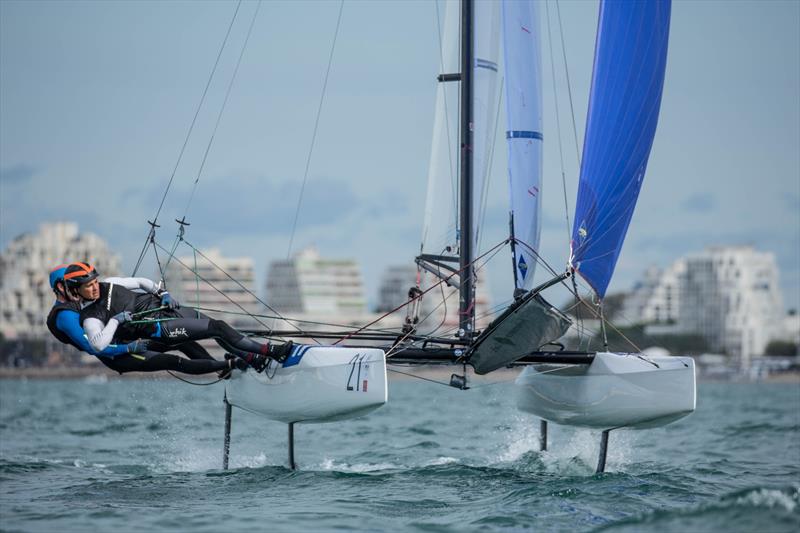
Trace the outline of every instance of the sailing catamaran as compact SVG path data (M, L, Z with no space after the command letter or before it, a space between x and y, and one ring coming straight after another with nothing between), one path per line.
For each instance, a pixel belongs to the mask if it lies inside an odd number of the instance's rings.
M565 350L558 342L573 325L572 320L542 297L546 289L561 284L578 296L575 274L587 281L599 301L598 311L603 327L602 306L643 181L658 118L665 72L671 0L601 1L588 116L567 269L534 288L535 265L544 263L539 253L543 132L539 22L536 1L480 2L462 0L457 10L448 4L443 41L451 43L443 52L433 146L450 144L446 92L458 87L459 188L456 201L449 189L451 158L434 150L430 166L427 209L420 255L415 259L420 273L434 278L427 286L421 282L409 292L408 311L403 332L391 333L364 328L349 332L261 331L265 337L338 338L337 346L298 346L285 364L272 364L264 374L240 373L226 384L226 439L224 464L227 468L231 406L236 406L289 424L290 464L294 467L294 424L336 421L363 415L383 405L388 400L387 365L457 365L449 384L467 390L467 366L482 375L509 366L525 366L514 384L519 408L550 422L603 429L598 471L604 471L609 430L660 426L692 413L696 402L694 361L687 357L650 357L640 354ZM499 34L503 35L510 201L508 238L492 250L507 244L511 247L514 301L482 331L476 331L475 297L478 257L481 195L489 168L499 70ZM458 332L451 338L418 332L419 303L426 293L441 284L458 290ZM458 50L458 64L450 70L446 60ZM458 47L450 29L460 26Z

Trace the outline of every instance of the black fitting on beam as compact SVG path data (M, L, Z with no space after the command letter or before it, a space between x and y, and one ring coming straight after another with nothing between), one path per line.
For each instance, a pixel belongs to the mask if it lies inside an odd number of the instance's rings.
M437 76L437 80L440 82L445 82L460 81L461 79L461 74L459 73L454 73L450 74L441 74Z

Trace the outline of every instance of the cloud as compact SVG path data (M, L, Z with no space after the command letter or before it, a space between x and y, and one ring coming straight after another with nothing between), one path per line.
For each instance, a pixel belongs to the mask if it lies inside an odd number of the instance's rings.
M37 169L31 165L25 164L20 164L0 169L0 181L4 184L18 184L28 182L36 175Z
M695 193L684 200L681 206L685 212L706 213L713 211L715 207L715 201L713 197L710 193Z

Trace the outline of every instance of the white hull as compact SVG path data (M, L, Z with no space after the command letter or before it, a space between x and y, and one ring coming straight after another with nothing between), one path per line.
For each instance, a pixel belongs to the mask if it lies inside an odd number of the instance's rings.
M643 359L636 354L597 353L592 365L571 365L539 364L526 367L515 381L518 408L552 422L568 425L605 429L624 427L643 428L662 426L694 412L696 405L695 361L688 357L648 357Z
M233 405L277 421L289 423L297 422L316 423L344 420L361 416L378 408L386 403L388 391L384 350L369 348L304 347L297 348L282 366L273 361L263 373L256 373L251 369L243 373L237 372L226 386L228 401Z

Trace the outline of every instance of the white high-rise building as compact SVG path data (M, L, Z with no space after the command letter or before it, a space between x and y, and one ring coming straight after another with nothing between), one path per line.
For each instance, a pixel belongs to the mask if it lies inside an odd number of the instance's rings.
M360 269L356 261L351 259L333 259L321 257L315 249L310 248L300 251L289 260L277 260L270 263L266 286L268 304L279 312L294 315L302 314L320 317L335 317L338 323L350 323L359 320L367 314L365 292Z
M7 339L49 336L45 323L47 315L55 300L54 295L49 285L49 272L61 264L79 261L92 264L102 277L120 275L120 258L111 252L107 243L97 235L90 233L79 233L78 224L71 222L43 223L37 233L27 233L16 237L0 255L0 331Z
M642 280L636 284L630 294L626 296L620 322L631 324L677 324L680 310L682 284L686 271L686 263L685 259L679 259L668 268L664 270L654 266L647 269Z
M783 327L783 304L779 288L779 276L774 254L755 250L749 246L712 247L686 258L686 270L680 315L678 325L682 331L699 333L707 339L712 349L722 351L739 358L742 366L747 367L752 356L762 355L769 341L779 336Z
M672 332L698 334L705 338L711 350L723 352L735 357L746 367L752 356L762 355L769 341L783 336L784 322L783 304L779 288L779 276L774 254L755 250L749 246L730 246L726 247L710 247L703 251L679 259L669 268L662 272L656 269L647 270L644 281L640 282L626 302L624 313L630 323L673 323Z
M248 314L263 314L268 311L257 300L253 259L245 257L224 257L218 249L203 250L198 256L195 270L195 256L177 257L178 261L170 262L166 276L166 288L180 302L188 306L201 307L203 313L226 322L235 328L246 329L263 329L264 325Z

